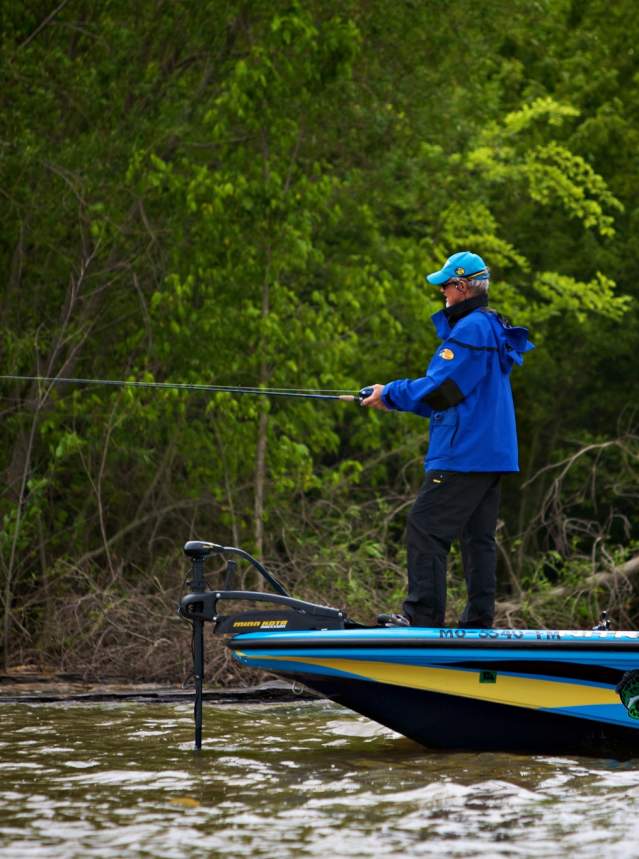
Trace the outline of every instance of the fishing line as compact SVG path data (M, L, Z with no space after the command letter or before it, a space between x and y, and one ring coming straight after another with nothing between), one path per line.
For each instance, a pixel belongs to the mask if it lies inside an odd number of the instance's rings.
M55 384L63 383L85 385L98 385L115 387L146 388L165 390L183 390L216 393L214 392L252 395L292 397L311 399L338 400L354 402L360 402L367 394L365 389L356 394L343 389L299 388L276 388L249 386L210 385L191 383L151 382L128 380L93 379L81 378L35 376L0 375L0 380L44 382Z

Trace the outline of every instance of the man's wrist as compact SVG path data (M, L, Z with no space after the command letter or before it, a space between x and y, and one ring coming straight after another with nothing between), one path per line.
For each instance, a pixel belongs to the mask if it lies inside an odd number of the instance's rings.
M385 406L390 409L396 409L397 407L392 398L391 394L389 390L390 384L388 384L383 387L381 394L381 399Z

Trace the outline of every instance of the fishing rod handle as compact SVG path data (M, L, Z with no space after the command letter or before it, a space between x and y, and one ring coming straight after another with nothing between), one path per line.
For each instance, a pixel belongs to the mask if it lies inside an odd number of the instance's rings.
M372 386L368 386L361 389L357 395L341 395L335 398L345 401L357 403L361 405L362 401L370 396L373 392L374 388Z

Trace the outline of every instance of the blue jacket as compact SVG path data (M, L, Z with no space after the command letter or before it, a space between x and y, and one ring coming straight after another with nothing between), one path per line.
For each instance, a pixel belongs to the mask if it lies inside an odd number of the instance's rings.
M535 347L528 340L528 330L522 327L512 327L488 307L482 306L474 309L451 326L444 310L432 316L437 333L443 342L434 355L423 378L401 379L385 384L382 395L383 402L391 409L409 411L430 419L429 447L425 459L425 469L467 472L513 472L519 470L515 413L509 377L513 364L523 364L523 354Z

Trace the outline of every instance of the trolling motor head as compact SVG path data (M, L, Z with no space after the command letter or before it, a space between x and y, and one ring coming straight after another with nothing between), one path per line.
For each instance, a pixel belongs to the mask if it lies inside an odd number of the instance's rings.
M223 552L225 547L221 545L204 541L187 541L184 547L184 553L192 559L202 560L209 557L214 554L219 554Z
M184 547L185 554L191 559L192 565L192 577L190 584L193 591L200 594L206 590L206 586L204 578L204 560L212 555L222 553L226 547L221 545L205 541L187 541Z

